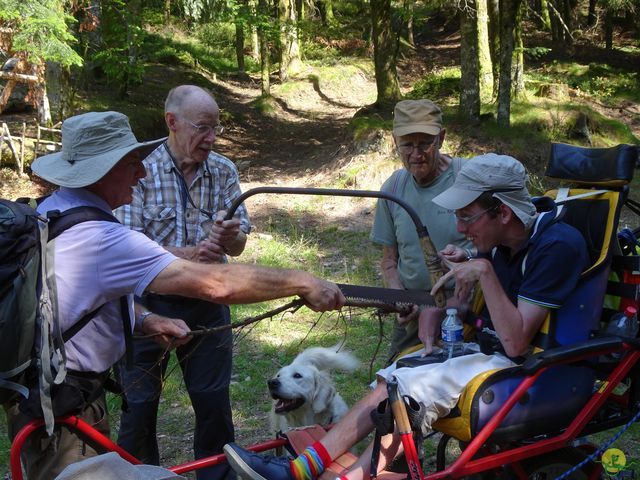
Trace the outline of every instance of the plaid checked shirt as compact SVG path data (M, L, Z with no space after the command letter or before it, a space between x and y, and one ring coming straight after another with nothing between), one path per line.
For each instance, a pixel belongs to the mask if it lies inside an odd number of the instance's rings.
M214 152L210 153L207 160L201 164L191 185L187 187L182 175L174 164L165 142L157 148L143 161L147 174L134 190L132 203L115 209L114 214L124 225L134 230L142 232L162 246L179 247L193 246L206 238L218 211L228 210L234 200L241 195L238 174L235 165L227 158ZM250 232L251 226L246 207L242 203L234 214L241 222L241 230L247 234ZM187 194L191 197L197 209L190 203Z

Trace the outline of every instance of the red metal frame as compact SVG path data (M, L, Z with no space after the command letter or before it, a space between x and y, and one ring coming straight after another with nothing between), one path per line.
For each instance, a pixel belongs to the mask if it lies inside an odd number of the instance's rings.
M109 451L113 451L117 453L124 459L133 464L142 464L139 460L120 447L79 417L75 416L66 416L64 417L57 417L54 422L58 425L64 425L88 440L93 444ZM20 453L27 438L35 431L44 426L44 420L33 420L23 427L18 433L13 440L10 452L10 463L13 480L23 480L20 458Z
M226 456L225 453L189 462L183 464L167 468L177 474L180 474L226 462ZM246 449L258 453L279 448L286 446L287 442L286 438L279 438L252 445Z
M135 465L143 463L120 447L89 424L77 416L55 417L56 425L64 425L89 441L94 446L118 453L122 458ZM13 440L10 452L10 465L13 480L23 480L20 458L20 453L27 438L34 432L44 426L44 420L33 420L20 430ZM167 468L177 474L181 474L226 462L225 453L212 456ZM286 446L287 440L283 438L279 438L253 445L247 449L258 453Z
M595 393L568 427L560 434L554 437L542 440L533 444L518 447L480 458L475 460L471 460L486 441L539 375L549 367L542 369L532 375L525 378L493 417L474 438L454 463L443 471L428 475L424 479L433 480L448 478L459 478L476 473L493 470L508 464L513 464L525 459L536 456L568 446L571 441L577 438L585 426L593 417L602 406L617 385L627 374L640 358L640 352L634 351L627 355L608 377L606 385L604 389ZM610 349L575 358L561 363L571 363L595 355L608 353Z
M631 350L611 373L599 391L595 392L577 416L563 432L553 437L544 439L530 445L520 446L476 459L474 457L518 401L536 380L548 367L543 368L531 375L525 377L492 419L486 424L464 450L455 462L443 471L421 476L421 480L455 479L481 472L494 470L506 465L512 464L517 475L526 478L518 462L523 460L566 447L579 436L585 426L594 416L611 394L617 385L640 359L640 351ZM66 426L102 449L115 452L134 465L142 463L77 416L56 417L56 424ZM43 420L34 420L25 426L15 437L10 451L10 463L13 480L23 480L20 462L20 453L27 438L36 430L43 427ZM226 458L224 453L167 468L177 474L180 474L225 462ZM286 445L286 439L276 439L250 446L249 451L260 452L275 449ZM553 365L571 363L595 356L610 353L613 349L603 349L602 351L589 353ZM625 345L625 350L630 350L630 346ZM596 478L597 471L591 475Z

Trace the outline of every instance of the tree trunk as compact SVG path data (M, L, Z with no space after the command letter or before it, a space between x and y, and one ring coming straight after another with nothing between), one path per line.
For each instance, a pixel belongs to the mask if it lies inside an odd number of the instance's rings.
M479 121L481 100L480 102L480 93L478 31L477 4L483 1L467 0L466 4L460 12L461 54L460 106L460 115L464 118L470 121L475 122Z
M302 20L306 18L306 13L305 4L304 0L295 0L296 8L296 10L298 14L298 19Z
M380 108L395 104L401 97L396 67L397 47L391 26L391 0L370 0L370 9L372 24L372 35L374 50L374 62L377 91L377 96L376 105Z
M250 54L253 59L257 61L260 59L260 45L261 43L258 32L258 28L254 20L250 24ZM251 17L254 19L256 18L257 10L257 0L246 0L247 2L249 12Z
M324 0L324 19L326 23L326 24L330 24L334 22L335 18L334 16L333 5L333 1L331 0Z
M406 22L405 39L406 43L412 47L415 47L415 43L413 27L415 4L414 0L405 0L404 5L406 12Z
M551 23L552 45L554 50L562 51L564 46L563 37L563 29L560 17L558 12L550 3L551 11L550 17Z
M564 40L567 45L572 45L574 40L571 33L574 27L577 23L577 0L564 0L564 10L562 15L566 29L564 31Z
M47 62L45 73L46 92L48 95L48 100L50 107L50 117L54 120L61 120L67 117L73 113L71 106L74 88L70 85L68 71L60 66L60 64L52 62Z
M524 13L525 4L523 2L518 10L515 21L514 30L514 47L512 65L512 78L513 98L519 99L525 94L524 67L524 48L522 32L522 20Z
M301 70L302 64L300 57L298 32L297 23L297 15L295 7L295 0L279 0L278 7L279 11L280 29L280 79L283 83L292 75L296 74Z
M270 65L268 41L268 37L265 31L265 27L261 25L258 29L258 34L260 49L261 75L261 87L262 95L270 95ZM263 15L268 15L268 6L266 0L258 0L258 11Z
M540 12L539 12L541 19L541 27L548 31L551 31L551 21L550 17L548 4L547 0L540 0Z
M171 0L164 0L164 5L163 10L164 22L166 26L170 23L171 5Z
M476 0L477 20L478 69L481 100L490 101L492 97L494 80L492 60L490 51L488 27L489 22L488 11L488 5L487 0Z
M235 48L238 70L238 72L243 73L245 72L244 51L244 40L245 42L243 25L240 21L236 21L235 26Z
M595 25L596 21L596 10L597 0L589 0L589 4L587 20L587 25L591 27Z
M492 67L492 77L493 81L492 98L497 98L498 93L500 56L499 58L500 45L500 31L499 27L500 23L499 4L499 0L487 0L489 22L488 29L488 41Z
M501 47L500 56L500 67L497 122L500 127L509 127L510 123L511 81L511 68L514 45L514 28L520 0L500 0L500 43Z
M1 94L0 95L0 114L3 112L8 102L12 92L15 87L17 83L16 80L8 80L5 84Z
M43 85L36 87L41 90L39 93L38 116L39 121L40 125L45 125L49 126L52 124L52 120L50 106L46 88L46 86L43 82Z
M613 24L614 16L613 10L609 7L606 8L604 27L605 39L605 46L606 50L611 51L613 50L613 34L614 28Z
M94 54L99 51L103 44L102 33L102 8L98 0L89 0L89 8L84 10L84 16L79 18L80 22L86 21L92 24L95 23L96 27L77 33L81 43L80 54L84 60L82 68L82 76L83 88L88 89L93 82L96 71L96 63L93 59Z

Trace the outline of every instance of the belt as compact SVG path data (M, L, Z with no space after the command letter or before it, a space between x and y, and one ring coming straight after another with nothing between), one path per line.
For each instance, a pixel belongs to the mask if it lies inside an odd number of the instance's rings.
M93 379L99 379L104 378L109 375L110 370L102 372L85 371L67 370L68 375L80 378Z

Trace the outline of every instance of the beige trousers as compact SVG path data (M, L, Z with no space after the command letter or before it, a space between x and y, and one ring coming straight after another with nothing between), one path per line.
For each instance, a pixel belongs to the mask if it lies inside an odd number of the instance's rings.
M27 480L52 480L68 465L99 454L96 451L74 433L64 426L55 426L53 435L49 437L43 428L32 433L24 444L21 455L23 474ZM106 406L106 401L104 393L78 416L91 425L104 435L109 436L109 425ZM13 440L15 436L32 418L25 415L19 411L17 402L4 406L6 412L9 438Z

